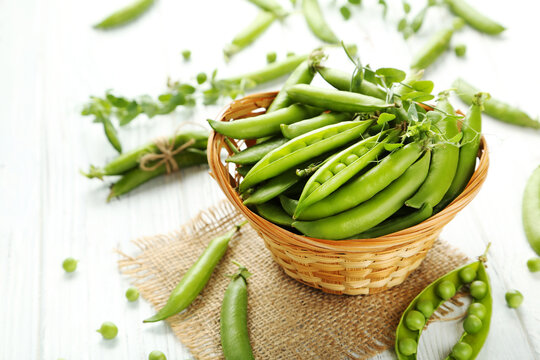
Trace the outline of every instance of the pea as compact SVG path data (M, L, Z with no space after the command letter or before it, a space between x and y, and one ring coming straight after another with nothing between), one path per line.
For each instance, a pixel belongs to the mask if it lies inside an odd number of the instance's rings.
M474 315L468 315L465 320L463 324L463 327L466 332L470 334L475 334L479 332L482 328L482 320L476 316Z
M478 280L475 281L470 284L470 293L472 297L478 300L484 298L487 293L487 285L485 282Z
M522 304L523 300L524 299L522 294L517 290L511 290L505 294L505 298L508 306L511 308L517 308Z
M530 272L539 272L540 270L540 258L538 257L536 258L532 258L527 261L527 266Z
M136 301L139 297L139 292L136 287L131 287L127 289L125 295L128 300L128 301L132 302Z
M199 85L205 83L207 79L207 75L205 73L201 72L202 73L198 73L196 77L197 82Z
M270 52L266 54L266 58L268 64L276 62L277 56L276 52Z
M183 56L184 61L189 61L191 57L191 51L189 50L184 50L181 52L182 58Z
M445 280L438 284L436 291L437 295L441 297L442 299L447 300L454 296L456 292L456 290L455 285L451 282L447 280Z
M473 268L469 267L466 267L459 271L459 276L461 280L465 283L469 283L473 281L476 277L476 272Z
M349 8L347 6L344 6L340 7L340 12L343 17L345 20L349 20L351 16L351 12Z
M75 271L77 267L78 261L71 257L69 257L64 260L62 264L63 269L68 273L71 273Z
M117 336L118 332L118 328L117 327L114 323L110 322L105 322L101 325L100 329L96 330L97 332L101 334L103 338L108 340L113 339Z
M167 360L167 359L164 353L160 351L156 350L153 350L149 355L148 360Z
M469 344L462 342L458 342L453 348L451 354L454 359L459 360L466 360L470 358L472 354L472 348Z
M420 312L415 310L411 310L407 315L405 321L406 326L411 330L415 331L420 330L424 327L425 323L425 319L424 315Z
M477 317L481 320L483 320L487 313L487 309L482 303L476 302L472 304L471 304L468 310L468 315L473 315Z
M417 344L415 340L410 338L406 338L399 341L399 351L404 355L408 356L416 353L417 349Z
M433 314L434 310L433 302L429 300L425 299L418 301L416 308L423 314L425 318L428 318Z
M460 57L464 57L466 53L467 47L466 49L466 45L462 44L460 44L455 46L454 51L456 55L456 56Z

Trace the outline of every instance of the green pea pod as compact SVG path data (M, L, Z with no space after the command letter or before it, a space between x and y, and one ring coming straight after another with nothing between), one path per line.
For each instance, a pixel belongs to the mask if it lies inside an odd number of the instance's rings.
M235 36L231 43L226 46L223 51L226 58L229 58L243 49L255 41L261 34L265 32L268 27L273 23L276 17L273 13L266 11L260 11L259 13L248 26Z
M322 200L306 208L297 218L301 220L315 220L334 215L347 210L351 209L368 200L391 184L394 181L404 174L406 170L417 161L423 152L422 146L417 143L411 143L395 151L388 155L377 165L360 176L354 178L334 192ZM284 207L290 208L294 206L292 214L296 205L289 202Z
M320 67L316 69L323 78L326 81L335 88L339 90L345 91L349 91L351 88L351 83L352 75L344 71L339 70L325 67ZM360 83L359 93L381 99L386 100L387 95L385 91L374 84L370 82L365 79Z
M333 156L311 176L307 182L301 195L293 217L296 218L309 206L323 199L331 194L335 191L372 162L376 161L379 155L384 151L384 146L394 138L391 136L384 137L384 133L375 135L362 141L356 143L350 146Z
M433 209L428 204L424 204L421 208L407 215L397 217L388 219L371 229L352 237L354 239L361 239L374 238L386 235L403 230L418 224L429 218L433 214Z
M379 224L392 215L402 207L406 199L410 197L420 186L426 177L428 172L430 159L430 154L428 151L423 157L414 164L401 176L391 184L372 198L356 207L338 214L318 220L312 221L295 221L292 226L307 236L324 239L332 239L336 240L345 239L365 231Z
M388 104L383 100L362 94L345 91L321 88L302 84L291 86L288 91L289 96L295 101L305 104L319 107L333 111L354 113L359 112L368 112L386 109L395 105Z
M331 29L325 19L319 4L317 0L302 0L302 10L308 26L313 34L321 40L325 42L335 44L340 42L338 38Z
M231 276L231 280L225 292L221 309L220 318L220 328L221 342L224 356L226 360L253 360L254 358L249 338L247 322L247 301L248 297L247 288L247 278L251 275L244 266L237 264L240 268L237 273Z
M491 98L484 101L484 113L494 118L510 124L538 129L540 129L540 122L532 118L526 113L519 109L494 98ZM464 80L459 78L451 85L458 90L455 91L462 101L471 106L475 94L476 94L480 91Z
M531 246L536 253L540 256L540 176L540 166L533 172L526 185L523 197L522 206L522 216L523 224L526 236Z
M437 108L445 112L450 115L456 115L455 110L449 100L449 94L448 92L444 92L439 94L439 96L437 100Z
M417 295L404 312L402 316L396 331L396 337L395 350L398 360L413 360L417 359L417 348L421 334L423 330L423 326L413 327L414 323L407 321L414 315L423 319L424 324L431 316L445 301L440 295L440 288L442 283L453 287L454 293L467 284L474 280L484 282L487 287L486 295L482 299L478 299L473 302L474 307L479 307L483 309L482 324L480 331L475 334L464 333L459 342L468 344L471 348L471 354L467 359L474 360L479 353L487 337L489 330L492 312L492 301L491 292L489 286L489 279L482 261L477 261L454 270L444 275L425 288L421 293Z
M245 177L250 170L251 170L252 166L248 165L244 165L236 168L237 173L241 175L243 177Z
M275 204L271 202L256 205L256 209L259 215L265 219L275 224L285 226L291 227L292 222L294 221L291 216L288 215L280 206Z
M245 165L253 164L257 162L261 159L269 152L286 143L289 140L281 137L277 137L275 138L247 148L236 154L229 156L226 160L226 162L230 162L238 164Z
M131 4L126 7L119 10L115 12L94 26L94 28L103 29L108 29L124 25L135 20L147 11L154 2L154 0L136 0Z
M481 32L486 33L492 35L496 35L507 29L500 24L487 17L463 0L446 0L446 2L453 13L463 19L468 24L472 27Z
M284 17L288 14L286 10L275 0L247 0L249 1L265 11L268 11L272 13L279 18L283 18Z
M414 56L410 66L412 70L413 69L425 69L439 58L441 54L445 52L449 46L452 37L454 32L454 28L446 28L448 29L443 29L438 32L431 37L426 45Z
M244 205L250 205L261 204L266 202L278 196L297 183L300 179L296 173L296 169L292 168L277 176L272 178L266 183L257 188L247 199L243 201Z
M310 132L295 138L269 153L255 165L240 184L239 191L243 192L249 188L259 183L286 171L286 170L346 144L351 141L360 137L373 121L351 121L327 126Z
M302 135L306 133L325 126L339 123L344 121L348 121L352 119L352 115L348 113L340 113L333 112L329 113L324 113L313 118L300 121L289 125L285 124L280 125L281 131L284 137L288 139L292 139L298 136Z
M473 100L473 104L470 108L468 113L463 122L461 131L463 135L461 141L458 164L454 178L448 190L439 204L437 205L436 210L442 209L455 199L465 188L473 174L475 169L476 160L480 145L481 137L481 123L482 103L479 95Z
M237 139L254 139L278 134L281 132L280 127L281 124L290 124L320 114L323 110L312 107L295 104L288 107L270 113L248 118L225 122L224 121L208 120L211 127L217 132L226 136Z
M122 153L122 146L118 137L118 134L116 129L112 123L109 118L103 118L102 121L104 129L105 134L109 142L114 148L116 150L120 153Z
M204 288L209 280L214 269L220 261L227 251L229 242L246 222L237 225L230 231L213 239L198 259L183 276L182 278L170 295L168 300L164 307L159 310L155 315L143 321L145 323L161 321L180 312L188 307Z
M433 207L439 203L449 188L455 175L459 158L459 150L458 146L450 141L459 133L457 126L457 122L455 117L450 116L442 119L435 124L438 127L434 130L439 134L436 140L428 176L425 181L412 198L406 201L406 205L418 209L425 203Z
M156 169L151 171L147 171L137 168L132 169L123 174L121 178L111 187L107 200L108 201L115 197L125 194L146 182L156 177L166 173L166 167L164 163ZM206 164L207 160L206 151L197 149L188 148L175 156L173 156L180 169L198 165Z
M267 114L283 108L290 106L292 103L292 101L288 95L287 90L292 86L298 84L309 84L313 79L314 75L314 71L308 60L306 60L299 65L292 73L289 77L280 91L267 110Z
M111 161L102 168L91 166L89 173L82 173L89 178L98 178L102 179L103 176L111 176L120 175L138 166L140 158L144 155L150 153L160 153L155 143L150 143L146 145L124 153L120 155ZM208 135L208 131L193 131L184 131L176 135L174 139L174 146L175 148L184 144L192 139L196 142L190 147L203 150L207 148ZM169 141L173 140L171 137Z

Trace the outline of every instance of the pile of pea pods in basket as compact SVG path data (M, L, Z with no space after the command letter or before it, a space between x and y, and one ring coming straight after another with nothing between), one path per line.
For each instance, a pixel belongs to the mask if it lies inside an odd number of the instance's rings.
M261 216L277 225L313 238L334 240L372 238L392 233L418 224L446 207L463 191L474 172L481 139L481 122L482 104L488 95L481 93L471 95L471 105L464 116L456 111L449 101L449 91L433 94L433 82L422 79L423 71L408 73L392 68L372 69L357 62L354 72L350 73L324 66L320 56L312 56L294 71L265 113L257 116L229 121L209 121L212 128L226 137L226 141L251 140L252 145L241 151L230 145L234 153L225 160L237 165L236 171L243 177L237 189L245 204ZM325 87L310 85L315 76L320 76L329 84Z

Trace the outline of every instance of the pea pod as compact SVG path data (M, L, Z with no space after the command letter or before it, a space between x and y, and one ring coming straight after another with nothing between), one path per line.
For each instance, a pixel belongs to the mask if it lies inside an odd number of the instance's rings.
M425 69L441 56L440 55L446 51L449 46L452 37L456 28L450 26L449 28L443 29L436 33L431 37L426 45L414 56L410 65L411 69Z
M287 11L275 0L247 0L249 1L257 6L262 9L271 12L276 16L280 18L282 18L286 16L287 15Z
M241 165L247 165L255 163L261 159L269 152L286 143L289 140L281 137L276 137L276 138L257 144L247 148L236 154L229 156L225 161L235 163Z
M131 4L126 7L115 12L94 26L94 28L103 29L108 29L124 25L136 19L146 12L154 2L154 0L136 0Z
M231 43L226 46L223 51L226 58L229 58L243 49L255 41L274 21L276 17L273 13L262 10L258 14L250 24L238 34L234 38Z
M292 86L296 84L309 84L313 79L314 75L314 71L308 60L306 60L299 65L292 73L287 80L284 85L267 110L267 114L283 108L290 106L292 103L292 101L288 95L287 90Z
M318 67L317 69L318 73L322 76L324 80L334 87L339 90L345 91L349 91L351 88L351 83L352 75L346 72L341 70L324 67ZM360 83L359 93L381 99L386 100L387 95L385 91L374 84L370 82L365 79Z
M296 169L292 168L277 176L270 179L269 181L258 188L243 201L244 205L248 205L261 204L266 202L278 196L285 191L297 183L300 179L296 173Z
M430 154L428 151L423 157L414 164L401 176L391 184L372 198L356 207L333 216L313 221L297 221L292 224L297 230L310 237L325 239L332 239L336 240L345 239L365 231L377 225L392 215L402 207L406 199L410 197L420 186L426 177L428 172L430 159Z
M521 110L517 108L496 99L491 98L484 101L484 113L494 118L510 124L538 129L540 129L540 122L532 118L527 114ZM475 94L476 94L480 91L462 79L459 78L454 81L452 86L456 88L456 92L462 101L471 106Z
M322 200L306 208L297 218L301 220L315 220L334 215L343 211L351 209L369 199L384 189L403 174L421 155L423 150L421 145L417 143L410 143L386 156L380 163L360 176L353 179ZM288 202L286 207L296 207L296 204Z
M417 347L424 326L414 326L426 323L433 313L445 302L446 298L451 297L462 287L473 281L485 284L486 292L482 298L475 299L469 310L469 314L481 319L479 328L475 334L464 332L458 343L457 349L452 358L459 358L458 349L465 348L469 352L468 357L461 358L471 360L476 358L486 340L489 330L492 311L492 299L489 284L489 279L482 261L477 261L454 270L444 275L425 288L409 305L402 316L396 331L396 337L395 350L398 360L417 360Z
M227 251L229 242L246 222L243 222L224 234L213 239L198 259L184 275L176 287L171 293L165 306L158 311L155 315L143 321L144 323L161 321L180 312L189 306L204 288L209 280L214 269L220 261Z
M240 184L239 189L242 192L255 185L261 182L277 175L295 166L343 145L351 141L360 137L373 121L353 121L331 125L315 130L293 139L276 149L270 152L253 167Z
M289 96L295 101L308 105L310 105L333 111L354 113L359 112L368 112L386 109L395 105L388 104L383 100L369 96L351 92L321 88L302 84L291 86L288 91Z
M321 40L325 42L335 44L339 42L338 38L331 29L328 24L324 18L323 13L317 0L302 0L302 8L303 14L309 27L313 34Z
M280 124L289 124L298 121L320 114L322 110L317 108L296 104L289 107L274 111L274 112L253 117L226 122L213 120L208 120L211 127L217 132L226 136L237 139L253 139L278 134L280 133Z
M241 175L243 177L245 177L249 171L250 171L252 166L248 165L243 165L241 166L236 168L237 173Z
M459 156L459 148L451 141L459 133L456 118L451 115L440 120L435 124L438 135L433 151L433 154L428 176L425 181L412 198L406 201L406 205L418 209L425 203L433 207L439 203L449 188L452 182L456 172Z
M313 118L300 121L289 125L285 124L280 125L283 136L288 139L292 139L296 137L304 134L311 131L325 126L339 123L344 121L348 121L352 119L352 115L348 113L340 113L332 112L330 113L324 113Z
M309 178L300 197L293 217L296 218L309 206L323 199L332 193L376 159L383 151L385 145L395 137L389 136L384 138L384 134L378 134L350 146L338 153L334 155ZM379 141L382 137L383 141Z
M472 27L481 32L486 33L492 35L496 35L504 31L506 28L500 24L491 19L487 17L463 0L446 0L446 2L453 13L463 19L468 24Z
M275 204L271 202L256 205L256 209L259 215L271 222L278 225L286 226L290 227L293 221L292 217L287 214L280 206Z
M526 185L523 197L522 206L522 217L525 233L530 245L537 254L540 255L540 176L540 167L537 167L533 172Z
M103 118L102 121L104 129L105 134L109 142L114 148L114 149L118 151L118 153L122 153L122 146L120 141L118 137L118 134L116 129L112 123L109 118Z

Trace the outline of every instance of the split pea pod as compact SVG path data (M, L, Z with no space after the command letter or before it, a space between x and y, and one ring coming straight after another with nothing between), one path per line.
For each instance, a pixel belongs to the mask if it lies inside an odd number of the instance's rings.
M324 67L318 67L317 70L318 72L323 78L326 81L335 88L339 90L346 91L350 91L351 87L351 83L352 75L344 71L336 69ZM359 93L381 99L386 101L387 94L384 90L378 87L377 85L370 82L365 79L360 83Z
M427 44L414 56L410 65L411 69L425 69L439 58L441 54L445 52L448 48L452 37L456 28L457 27L453 26L441 30L433 35L429 40Z
M313 221L295 221L292 226L307 236L324 239L332 239L336 240L345 239L365 231L379 224L392 215L402 207L404 203L420 186L426 177L429 169L430 154L428 151L423 157L414 164L401 176L391 184L372 198L356 207L333 216Z
M494 118L510 124L538 129L540 129L540 122L532 118L527 114L521 110L515 107L493 98L484 100L484 113ZM476 94L480 91L462 79L458 78L454 82L452 86L457 89L456 92L462 101L471 106L475 93Z
M261 9L268 11L272 13L279 18L283 18L287 15L287 11L280 5L278 1L274 0L247 0L250 2L254 4L260 8Z
M318 0L302 0L302 11L308 25L312 33L321 40L325 42L335 44L339 42L339 40L328 24L325 19L322 11L319 4Z
M540 176L540 167L537 167L529 178L525 188L522 204L522 219L525 233L530 245L537 254L540 255Z
M248 26L235 36L231 42L231 43L226 46L223 51L226 58L229 58L254 42L260 35L264 33L269 26L273 23L276 17L273 13L262 10L258 14Z
M360 112L367 112L381 110L395 106L391 104L388 104L383 100L374 97L352 92L321 88L303 84L295 85L288 89L289 96L295 101L308 105L316 106L321 108L339 112L349 112L353 113Z
M225 161L235 163L241 165L245 165L254 164L261 159L269 152L286 143L289 140L281 137L276 137L276 138L268 140L259 144L254 145L243 150L236 154L229 156Z
M420 157L423 151L421 145L417 143L410 143L386 156L380 163L360 176L352 179L347 183L325 198L306 208L303 212L299 214L298 219L303 220L315 220L334 215L341 212L351 209L368 200L391 184L394 181L404 174L407 169ZM284 208L296 207L296 204L289 202L285 205L281 202Z
M288 139L292 139L296 137L304 134L311 131L325 126L339 123L344 121L348 121L352 119L352 115L348 113L341 113L332 112L328 113L324 113L313 118L304 120L291 124L281 124L281 131L284 137Z
M125 194L146 182L161 175L165 174L167 170L165 164L162 165L153 170L147 171L140 168L134 168L124 173L120 179L111 187L107 200L108 201L115 197ZM206 151L192 148L189 148L174 156L174 160L180 169L207 163L207 158Z
M506 28L500 24L491 19L487 17L477 10L471 6L464 0L446 0L446 2L453 13L463 19L465 22L478 31L492 35L496 35L504 31Z
M161 321L180 312L188 307L204 288L209 280L214 269L220 261L227 251L229 242L233 237L247 221L237 225L233 229L226 233L211 240L207 247L197 260L184 275L170 295L168 300L164 307L159 310L155 315L143 321L144 323Z
M351 121L327 126L310 132L295 138L269 153L253 167L240 184L239 191L243 192L249 188L259 183L286 171L286 170L346 144L351 141L360 137L373 121Z
M281 124L288 124L302 120L320 114L323 110L316 108L297 104L293 104L287 108L280 109L270 113L248 118L225 122L224 121L208 120L211 127L217 132L226 136L237 139L254 139L278 134L281 132L280 127Z
M146 12L154 2L154 0L136 0L131 4L126 7L119 10L115 12L94 26L94 28L103 29L108 29L124 25L136 19Z
M428 176L425 181L415 194L411 198L406 201L406 205L418 209L425 203L433 207L439 203L449 188L455 175L459 158L459 149L455 143L451 142L454 137L459 133L456 118L452 116L448 116L441 119L435 124L436 128L435 130L438 134L435 143Z
M259 215L265 219L275 224L290 227L293 221L292 217L287 214L280 206L275 204L271 202L267 202L265 203L256 205L256 209Z
M283 108L290 106L292 103L292 101L288 95L287 90L292 86L298 84L309 84L313 79L314 75L314 71L308 59L299 65L291 74L280 91L267 110L267 114Z
M221 342L224 356L226 360L253 360L254 358L249 338L247 322L247 303L248 299L247 286L247 278L251 275L246 268L236 263L240 267L237 273L231 276L231 280L225 292L221 308L220 319L220 328Z

